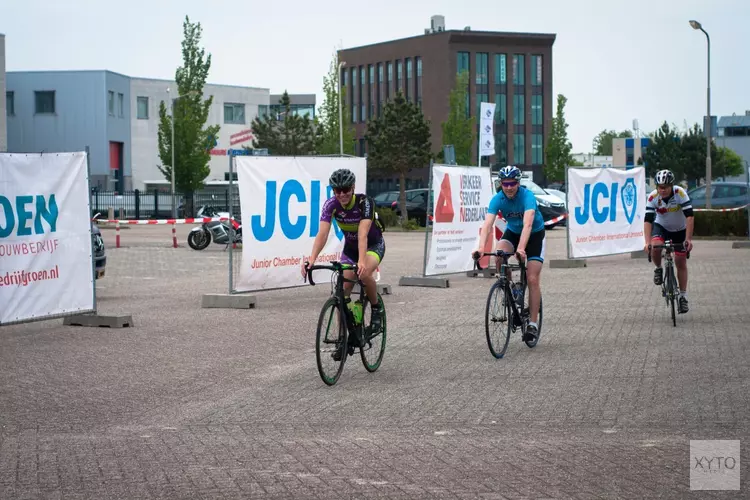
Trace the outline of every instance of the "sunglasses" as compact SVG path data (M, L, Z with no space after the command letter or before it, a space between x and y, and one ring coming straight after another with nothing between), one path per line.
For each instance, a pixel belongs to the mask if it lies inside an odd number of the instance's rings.
M337 194L346 194L350 193L353 189L353 187L344 188L340 188L336 187L338 188L333 188L334 193Z
M504 187L514 187L518 185L519 183L516 181L511 181L507 182L503 182L500 184Z

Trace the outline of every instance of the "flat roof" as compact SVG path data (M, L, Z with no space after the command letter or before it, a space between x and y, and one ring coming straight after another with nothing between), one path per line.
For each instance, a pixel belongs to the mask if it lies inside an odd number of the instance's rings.
M553 42L556 40L556 34L548 33L509 32L499 31L463 30L447 30L436 32L425 33L407 37L358 46L341 49L340 51L343 52L381 45L411 40L422 37L434 36L455 35L474 36L472 35L485 36L491 36L521 39L525 39L549 40Z

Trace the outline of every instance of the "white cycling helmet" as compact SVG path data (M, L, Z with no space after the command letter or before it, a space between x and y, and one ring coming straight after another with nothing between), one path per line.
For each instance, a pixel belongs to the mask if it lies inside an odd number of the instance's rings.
M657 172L655 176L655 181L657 185L670 185L674 184L675 177L673 173L669 170L665 169Z

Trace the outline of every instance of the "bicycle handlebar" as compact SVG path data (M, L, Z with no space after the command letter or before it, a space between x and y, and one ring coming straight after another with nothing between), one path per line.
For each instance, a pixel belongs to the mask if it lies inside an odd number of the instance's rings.
M330 270L335 272L339 272L343 270L351 270L357 273L357 267L355 264L354 266L343 264L337 261L333 261L329 264L321 264L310 266L310 263L306 260L305 265L306 270L305 283L309 280L310 286L315 286L315 283L312 278L312 271L317 270ZM350 281L356 283L356 280L347 280L344 278L346 281Z
M648 256L648 261L650 262L652 261L651 250L654 249L666 249L669 251L675 251L680 249L684 250L684 243L676 244L669 242L665 242L664 244L656 245L649 245L648 247L649 251L647 252ZM690 251L686 251L686 258L690 259Z
M474 261L474 265L475 269L480 270L484 270L479 264L479 259L485 256L493 256L501 258L510 257L516 255L516 253L512 253L506 252L502 250L497 250L493 252L473 252L472 256ZM523 266L523 262L521 262L520 266Z

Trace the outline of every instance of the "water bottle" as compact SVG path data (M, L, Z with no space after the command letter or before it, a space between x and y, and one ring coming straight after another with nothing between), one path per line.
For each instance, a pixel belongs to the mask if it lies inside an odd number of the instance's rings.
M520 283L516 283L512 286L512 290L513 298L516 302L518 306L522 308L523 306L523 301L522 286Z
M358 301L351 301L348 303L348 307L352 314L354 321L354 325L358 325L362 323L363 313L363 306L362 302Z

